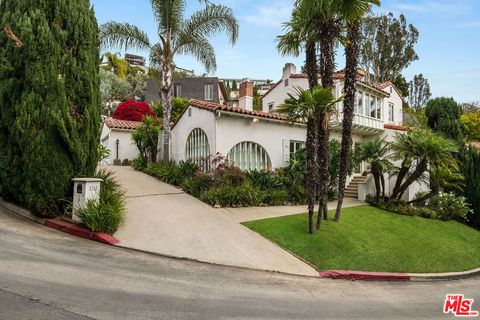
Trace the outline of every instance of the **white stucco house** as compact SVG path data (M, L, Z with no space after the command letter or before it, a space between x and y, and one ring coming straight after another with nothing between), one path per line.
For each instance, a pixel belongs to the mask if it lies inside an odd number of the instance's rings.
M305 75L296 73L294 64L288 64L284 67L282 79L263 95L263 111L253 111L253 83L246 81L240 85L238 107L230 106L192 99L189 106L172 127L171 158L176 161L190 159L205 167L206 159L218 153L227 157L229 162L244 170L263 169L273 169L286 165L292 153L304 146L306 138L306 126L302 123L293 124L287 123L284 116L275 112L276 108L283 103L289 92L293 93L295 87L308 89L308 82ZM361 142L378 136L385 137L386 141L392 141L397 133L402 133L407 129L403 127L402 98L400 92L389 82L374 86L363 81L360 72L357 83L357 99L352 129L353 133L352 138L354 145ZM366 162L358 168L356 173L348 178L346 195L364 200L367 194L374 194L374 180L361 174L368 169ZM331 120L331 138L341 140L342 103L338 103L338 115ZM340 72L335 75L334 95L339 98L343 89L344 73ZM412 199L418 191L428 189L426 185L419 184L412 185L405 195L406 200ZM392 192L395 180L386 176L386 189Z
M111 118L108 118L104 121L100 138L100 143L110 151L110 155L106 158L102 159L100 163L102 165L113 165L116 159L121 162L125 160L132 160L138 156L138 150L132 138L132 133L142 122L120 120Z

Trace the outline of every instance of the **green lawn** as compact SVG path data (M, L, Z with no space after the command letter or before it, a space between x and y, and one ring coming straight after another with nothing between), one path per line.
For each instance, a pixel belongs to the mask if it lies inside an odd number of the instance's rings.
M262 220L246 222L244 225L315 265L320 270L327 270L331 269L417 273L432 272L462 271L480 267L480 232L454 221L445 222L436 220L398 215L370 206L362 206L343 209L340 223L323 220L322 229L313 236L308 234L307 214L302 214Z

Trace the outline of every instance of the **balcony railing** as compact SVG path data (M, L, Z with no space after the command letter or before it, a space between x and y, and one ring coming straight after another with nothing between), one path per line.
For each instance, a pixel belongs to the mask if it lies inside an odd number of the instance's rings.
M364 133L376 133L380 132L384 130L384 124L383 120L367 116L360 114L354 113L352 130L355 132ZM338 115L334 115L331 121L333 127L341 127L343 119L343 114L341 111Z

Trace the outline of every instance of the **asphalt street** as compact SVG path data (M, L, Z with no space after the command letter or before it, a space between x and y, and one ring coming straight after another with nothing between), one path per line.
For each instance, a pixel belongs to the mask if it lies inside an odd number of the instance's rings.
M446 293L462 293L468 298L478 299L472 307L476 310L480 310L480 278L452 281L412 283L395 283L344 281L296 276L212 265L190 261L171 259L109 246L70 236L0 211L0 319L16 320L31 319L39 320L48 319L272 319L453 319L452 315L443 315L442 310Z

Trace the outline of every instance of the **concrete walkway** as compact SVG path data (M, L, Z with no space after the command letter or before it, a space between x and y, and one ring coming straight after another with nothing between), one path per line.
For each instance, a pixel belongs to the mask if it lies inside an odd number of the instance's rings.
M120 183L125 187L127 198L127 212L125 222L114 235L119 240L121 246L178 257L183 257L212 263L305 275L318 275L317 271L310 266L259 235L238 223L238 219L232 219L232 212L225 209L215 209L178 189L128 167L111 167Z

